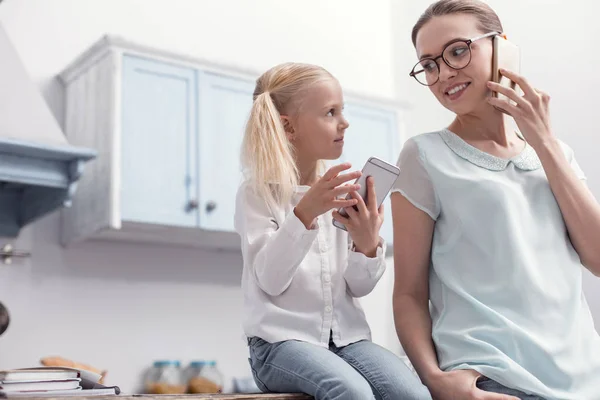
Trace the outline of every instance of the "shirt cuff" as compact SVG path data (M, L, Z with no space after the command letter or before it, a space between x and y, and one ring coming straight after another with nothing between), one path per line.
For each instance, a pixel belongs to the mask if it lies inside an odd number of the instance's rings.
M381 263L385 263L386 243L384 239L380 237L375 257L371 258L362 253L355 251L355 246L353 242L351 243L348 258L348 262L366 265L370 273L377 273L378 270Z
M302 238L306 236L310 236L312 237L317 235L319 228L318 222L316 220L311 227L311 229L307 229L303 222L298 218L293 209L287 216L285 220L282 225L281 229L288 233L292 238L297 239Z
M345 275L347 279L354 281L354 282L368 280L379 279L386 266L385 257L385 252L386 248L385 241L381 238L379 238L379 243L375 257L371 258L363 254L350 249L348 253L348 268Z
M385 256L386 247L386 243L384 239L380 237L379 236L379 240L376 252L376 256L372 258L368 257L362 253L360 252L356 252L355 249L355 245L353 241L350 241L349 249L351 254L354 253L365 258L370 259L374 259L382 257L384 258Z

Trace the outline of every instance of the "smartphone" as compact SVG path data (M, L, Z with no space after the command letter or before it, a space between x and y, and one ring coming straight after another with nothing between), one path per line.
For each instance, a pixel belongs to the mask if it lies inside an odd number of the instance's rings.
M505 36L501 35L495 35L493 41L492 80L497 83L503 86L518 90L515 83L509 80L508 78L501 75L499 69L502 68L516 73L520 73L520 51L519 47L507 40ZM497 92L493 92L493 96L502 99L507 99L507 97Z
M372 176L374 180L375 190L378 204L377 205L378 208L386 198L397 178L400 172L399 168L393 165L374 157L370 157L365 164L362 170L362 174L355 182L355 184L361 184L358 193L368 205L367 184L366 180L370 176ZM335 220L333 220L333 225L342 230L346 230L346 226ZM340 208L338 211L341 215L347 217L348 215L344 208ZM346 198L352 198L349 194Z

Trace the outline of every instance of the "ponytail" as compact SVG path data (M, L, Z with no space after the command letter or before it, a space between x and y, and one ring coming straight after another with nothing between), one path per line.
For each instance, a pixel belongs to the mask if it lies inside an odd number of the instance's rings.
M272 204L284 204L289 202L298 183L298 172L293 154L293 148L286 135L279 113L272 100L269 92L264 92L257 96L253 104L248 123L247 122L242 149L242 165L249 169L247 171L258 194Z
M246 126L242 147L241 160L246 178L250 180L256 192L267 201L268 205L280 205L289 203L298 184L300 179L293 147L287 136L281 119L282 115L290 116L298 111L302 93L312 85L325 80L334 79L332 75L321 67L309 64L291 63L284 63L270 69L258 78L253 98L254 100L249 119Z

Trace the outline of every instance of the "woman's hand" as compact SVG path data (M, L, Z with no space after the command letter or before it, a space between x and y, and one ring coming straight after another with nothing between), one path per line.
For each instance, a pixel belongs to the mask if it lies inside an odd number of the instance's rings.
M550 99L549 95L532 87L528 81L522 76L513 72L501 69L501 74L515 83L520 87L524 94L523 96L519 95L514 89L506 87L494 82L488 82L488 87L493 91L503 94L517 104L512 104L509 100L492 97L488 98L489 103L512 117L515 121L521 133L529 144L536 150L541 146L546 143L556 140L552 132L550 125L549 105Z
M455 370L448 372L442 372L434 378L431 379L428 386L434 400L520 400L513 396L488 392L483 391L477 387L477 381L482 375L473 370Z

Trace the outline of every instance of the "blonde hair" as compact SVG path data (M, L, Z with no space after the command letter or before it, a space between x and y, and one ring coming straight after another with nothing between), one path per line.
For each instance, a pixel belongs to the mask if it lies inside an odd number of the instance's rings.
M482 33L495 32L502 33L503 29L502 24L498 16L490 6L482 1L478 0L439 0L428 7L413 27L411 36L413 44L416 46L416 41L418 33L423 26L432 19L436 17L454 14L463 14L472 15L476 17L478 21L478 28Z
M299 174L292 144L288 139L281 119L282 115L294 116L300 110L303 91L316 83L335 78L323 68L315 65L296 63L284 63L271 68L257 79L253 97L253 103L249 119L246 125L241 154L241 161L245 176L251 181L255 191L270 204L285 204L290 201L299 180Z

